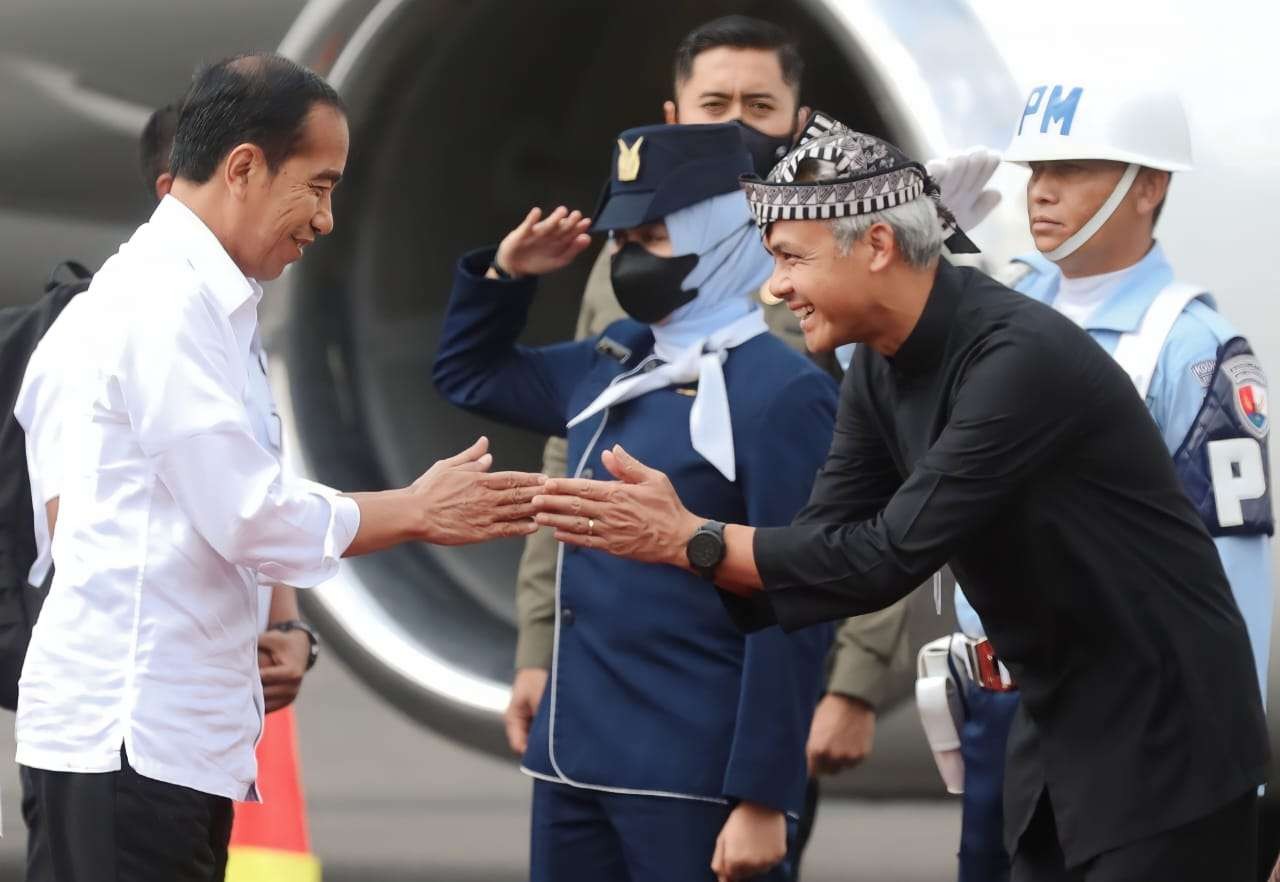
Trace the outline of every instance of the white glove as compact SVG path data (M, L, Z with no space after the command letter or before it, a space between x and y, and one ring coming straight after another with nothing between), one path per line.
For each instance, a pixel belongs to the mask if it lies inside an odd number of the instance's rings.
M941 189L941 201L954 215L961 230L968 231L982 222L1001 201L1001 193L994 189L984 189L1001 162L1001 155L982 147L974 147L963 153L940 159L932 159L926 162L927 171Z

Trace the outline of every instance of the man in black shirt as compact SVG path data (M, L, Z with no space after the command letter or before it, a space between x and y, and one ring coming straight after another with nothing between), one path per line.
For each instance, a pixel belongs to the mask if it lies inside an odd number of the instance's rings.
M1246 880L1253 873L1256 797L1268 757L1264 720L1247 635L1212 542L1176 478L1159 433L1125 373L1081 329L1049 308L938 258L941 238L920 235L950 220L924 170L889 145L819 117L768 180L744 183L777 266L770 287L799 314L810 349L860 343L844 385L833 446L808 504L791 527L760 529L706 522L683 507L665 477L617 449L604 460L619 482L555 480L536 504L561 541L699 571L723 589L727 609L747 629L776 621L787 629L883 608L905 594L944 563L952 565L1025 698L1011 738L1006 791L1006 831L1015 881Z

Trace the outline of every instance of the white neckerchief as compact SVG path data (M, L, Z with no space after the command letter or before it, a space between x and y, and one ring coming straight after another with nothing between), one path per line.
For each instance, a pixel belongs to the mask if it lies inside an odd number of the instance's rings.
M571 419L567 425L572 427L603 410L658 389L698 381L698 390L690 411L690 435L693 448L729 480L736 481L736 465L729 405L722 367L730 350L768 331L762 311L754 310L682 350L673 349L655 341L654 353L665 363L651 371L630 377L607 388L587 407Z

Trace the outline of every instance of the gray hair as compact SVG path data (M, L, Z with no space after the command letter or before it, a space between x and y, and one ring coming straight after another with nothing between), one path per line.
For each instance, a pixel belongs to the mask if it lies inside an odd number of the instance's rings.
M836 241L838 254L847 256L855 241L859 240L875 223L885 223L892 229L898 249L907 265L917 268L924 268L940 254L943 241L943 233L937 209L932 198L924 196L881 211L833 219L828 222Z

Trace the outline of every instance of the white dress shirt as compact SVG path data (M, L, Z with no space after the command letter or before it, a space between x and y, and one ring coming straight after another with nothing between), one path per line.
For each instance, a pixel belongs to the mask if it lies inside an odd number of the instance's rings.
M257 441L282 464L282 425L269 382L267 371L268 366L266 354L261 345L260 335L255 333L251 344L249 377L246 393L246 402L252 430ZM274 584L266 578L259 578L259 631L266 631L269 621Z
M16 400L14 413L25 434L25 449L32 495L34 535L36 556L27 577L30 586L42 586L52 567L51 538L47 520L46 504L61 493L61 456L62 418L54 404L62 399L62 389L68 376L76 372L70 367L81 353L85 332L76 326L84 301L83 294L70 302L46 333L33 353ZM260 342L260 335L255 334L252 340L245 402L251 428L256 440L282 463L282 426L267 374L267 359ZM259 579L259 624L262 631L268 627L273 586L268 580Z
M250 408L259 285L245 278L200 219L171 195L98 273L68 328L80 357L62 365L61 416L59 519L52 546L56 567L52 588L35 628L19 687L17 762L52 771L99 772L119 770L121 743L140 775L234 799L256 799L254 745L261 731L263 702L257 664L260 581L310 587L332 576L360 524L356 503L323 486L282 474L278 457L256 439Z
M25 450L32 496L36 557L27 576L30 585L41 586L48 575L52 562L46 504L60 495L61 471L61 449L60 444L62 421L55 404L63 399L61 389L67 372L64 368L77 356L82 333L75 328L83 309L86 294L82 293L71 300L45 334L31 356L15 405L14 414L25 433Z

